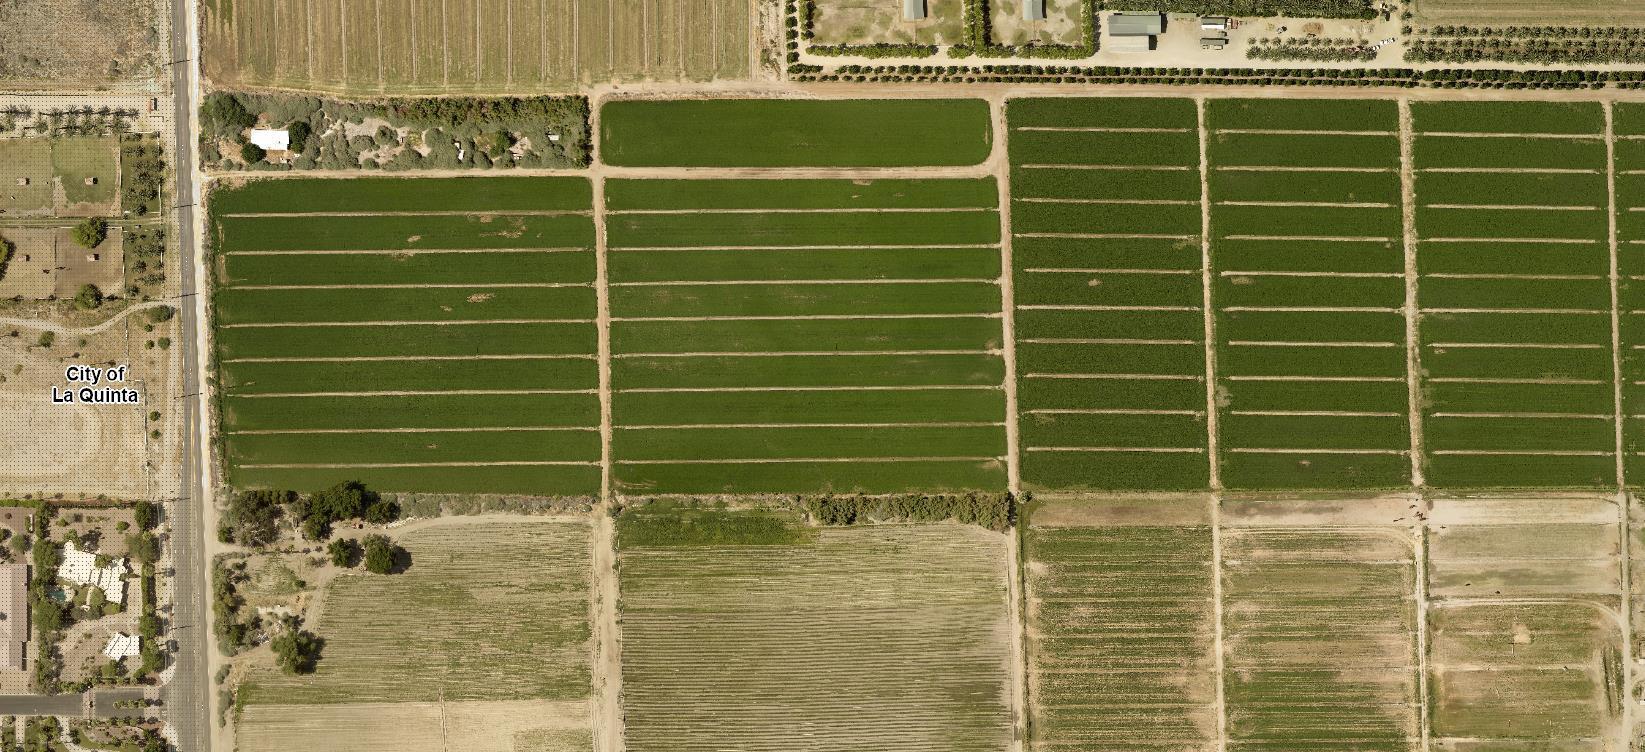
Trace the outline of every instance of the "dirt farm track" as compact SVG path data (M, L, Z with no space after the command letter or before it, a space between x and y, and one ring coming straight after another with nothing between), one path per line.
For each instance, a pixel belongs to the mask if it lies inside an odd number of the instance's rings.
M1417 0L1415 8L1419 22L1439 24L1458 24L1584 25L1637 24L1645 19L1645 8L1637 3L1620 0L1566 0L1556 3L1539 0Z
M427 3L408 0L203 0L201 20L204 76L217 85L269 86L344 94L525 93L570 91L580 82L657 80L666 81L746 78L751 68L751 8L747 0L648 0L632 3L579 3L568 0L442 0Z

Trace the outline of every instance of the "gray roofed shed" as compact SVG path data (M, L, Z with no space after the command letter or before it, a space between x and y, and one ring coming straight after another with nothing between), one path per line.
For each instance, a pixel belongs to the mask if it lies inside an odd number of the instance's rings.
M1164 15L1159 13L1115 13L1109 17L1107 27L1108 34L1113 37L1157 35L1163 33L1164 21Z
M1023 0L1023 19L1032 21L1043 20L1047 17L1045 9L1046 0Z
M926 0L903 0L903 15L905 20L923 20L927 15Z

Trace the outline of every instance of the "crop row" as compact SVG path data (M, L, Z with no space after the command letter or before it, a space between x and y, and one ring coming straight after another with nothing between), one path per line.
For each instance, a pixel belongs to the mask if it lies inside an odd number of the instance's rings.
M607 217L608 238L611 248L699 247L704 246L767 247L819 245L943 245L999 242L998 211L989 209L906 212L865 210L848 212L787 212L718 214L706 213L650 214L618 214Z
M591 284L595 278L596 257L592 251L498 250L480 252L392 251L310 254L261 253L220 256L223 271L218 279L222 286L254 285L269 286L388 284L406 285L429 284Z
M1214 743L1211 596L1211 537L1209 527L1030 527L1024 538L1028 562L1029 676L1034 749L1119 747L1146 743L1192 749Z
M258 180L212 193L211 204L214 214L331 212L345 205L350 212L437 212L507 213L518 211L589 210L593 203L590 183L583 178L548 177L488 176L476 177L402 179L386 177L365 177L347 180L313 179Z
M605 182L605 205L608 212L655 210L792 209L905 208L992 208L998 205L998 193L993 179L948 179L806 180L776 179L615 179Z
M1207 479L1204 364L1200 233L1202 222L1198 116L1189 100L1012 100L1009 105L1012 206L1017 349L1022 457L1025 483L1039 487L1088 487L1131 482L1142 488L1193 488ZM1151 165L1165 168L1124 171L1029 167L1034 164ZM1048 237L1057 234L1178 236L1176 238Z
M1604 130L1604 115L1598 103L1574 103L1519 101L1513 102L1451 101L1413 101L1411 105L1414 131L1423 132L1569 134L1601 134Z
M614 248L672 248L666 251L614 251L612 257L654 252L654 265L621 260L611 265L613 460L617 487L638 492L694 493L817 490L941 490L987 487L1004 479L1004 405L999 250L998 192L991 181L925 180L858 184L842 181L785 181L750 203L768 211L752 213L688 213L681 209L745 199L753 188L742 182L670 183L655 187L642 181L620 189L656 213L614 214L607 223ZM867 276L848 265L860 256L881 261L883 282L856 284L837 281ZM806 211L819 203L846 205L846 210ZM926 248L923 244L971 244L982 248ZM833 280L832 284L797 284L806 279ZM698 265L704 254L724 261Z
M621 553L624 653L622 662L626 745L637 752L703 752L728 748L804 752L851 748L893 748L910 752L981 752L1001 749L1012 742L1007 643L998 637L1008 631L1003 537L969 526L893 526L822 530L810 541L780 544L626 548ZM655 466L635 471L673 487L713 481L701 476L686 484L681 473L708 474L690 467ZM750 469L749 475L788 484L810 469L781 466L774 477L763 467ZM881 480L881 468L865 464L861 473L872 482ZM920 474L922 467L894 471ZM797 638L810 648L793 649Z
M1208 99L1206 103L1207 125L1213 129L1228 129L1351 131L1395 131L1398 126L1397 103L1386 100L1251 99Z
M220 253L281 250L363 250L593 248L593 224L587 215L468 214L464 215L362 216L215 216Z

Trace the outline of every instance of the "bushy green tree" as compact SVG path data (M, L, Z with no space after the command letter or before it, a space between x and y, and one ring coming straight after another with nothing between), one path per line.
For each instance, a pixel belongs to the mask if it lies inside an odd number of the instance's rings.
M75 297L74 302L75 307L81 310L93 310L100 307L105 299L101 290L95 285L87 283L81 287Z
M294 498L295 494L289 491L255 490L240 492L232 497L222 522L227 541L250 546L266 545L274 540L278 532L277 524L282 512L282 505Z
M273 639L270 644L276 658L277 663L284 672L290 674L308 674L314 672L323 647L323 640L311 633L292 625Z
M158 523L159 506L149 501L137 501L133 508L135 521L139 528L145 530L152 530Z
M261 162L266 158L266 152L260 147L248 141L241 144L240 149L240 157L242 161L249 165Z
M333 541L328 545L327 549L330 560L333 565L346 568L354 566L359 563L361 556L361 547L356 541L349 539L338 539Z
M233 95L222 91L206 95L201 107L201 126L211 132L225 136L233 136L245 129L255 125L257 118Z
M287 127L289 151L299 153L305 151L308 140L312 134L312 129L307 121L301 120L292 123Z
M72 236L76 243L88 249L96 247L106 239L108 228L106 220L96 217L92 217L84 220L75 226L72 231Z
M388 574L393 571L398 552L398 548L386 537L379 535L371 535L364 538L364 564L367 571L376 574Z

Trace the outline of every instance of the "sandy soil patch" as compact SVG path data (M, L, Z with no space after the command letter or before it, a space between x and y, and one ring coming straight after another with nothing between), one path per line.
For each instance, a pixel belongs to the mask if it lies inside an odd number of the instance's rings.
M311 706L269 705L247 707L241 718L237 749L241 752L288 752L292 750L352 752L571 752L589 747L589 713L587 701L528 701L365 703Z
M180 412L174 412L171 394L181 376L175 360L179 350L144 346L175 323L166 323L152 332L143 332L140 313L98 334L81 336L71 332L57 332L51 347L39 347L40 330L22 326L0 326L0 463L0 494L88 496L106 495L118 498L162 498L174 494L180 480L177 466ZM142 404L53 404L51 387L69 388L63 371L67 365L112 365L128 365L130 374L125 382L95 386L136 389L142 396ZM158 421L149 420L152 411L161 413Z

